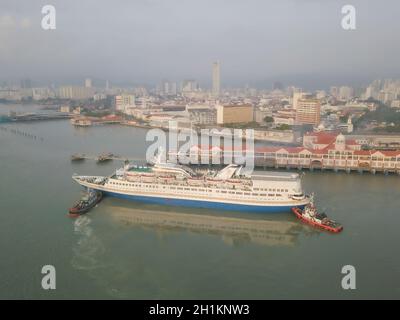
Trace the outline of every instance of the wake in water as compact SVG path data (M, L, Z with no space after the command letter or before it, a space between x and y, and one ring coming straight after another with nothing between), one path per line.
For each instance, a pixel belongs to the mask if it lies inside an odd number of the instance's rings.
M98 238L94 233L91 224L92 220L87 216L79 216L74 222L74 231L78 236L77 245L73 249L74 255L71 262L72 266L76 269L83 270L91 270L101 268L105 266L99 262L101 257L104 252L104 246Z

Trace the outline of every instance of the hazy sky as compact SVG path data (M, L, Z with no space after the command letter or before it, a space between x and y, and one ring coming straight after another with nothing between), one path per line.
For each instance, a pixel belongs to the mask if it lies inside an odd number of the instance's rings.
M211 77L211 65L214 60L220 60L223 86L248 84L270 87L272 81L279 80L285 83L317 88L326 85L362 83L377 77L400 77L400 0L394 0L160 0L61 0L0 0L0 80L17 80L23 78L29 78L37 82L70 82L89 77L101 80L108 79L112 82L122 82L153 84L165 79L179 81L185 78L194 78L204 85L209 85ZM341 28L341 7L346 4L355 5L357 12L357 30L346 31ZM41 7L50 3L56 7L56 30L46 31L41 28Z

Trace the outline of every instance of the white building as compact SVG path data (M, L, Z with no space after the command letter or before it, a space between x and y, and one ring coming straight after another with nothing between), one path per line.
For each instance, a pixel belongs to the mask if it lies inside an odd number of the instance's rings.
M71 86L63 86L59 88L58 96L62 99L68 99L75 100L88 99L92 97L94 93L92 88L87 87Z
M216 123L217 119L217 113L216 109L206 104L188 104L186 107L186 112L188 116L188 117L193 124L206 125L212 125Z
M85 81L85 87L87 88L91 88L92 86L92 80L90 78L86 78Z
M303 98L306 94L306 93L298 91L294 91L293 94L292 99L292 103L293 109L295 109L296 110L298 106L298 101Z
M117 95L115 98L115 109L124 113L125 113L131 108L135 108L135 96L133 95L124 94L122 95Z
M344 100L348 100L354 97L354 89L351 87L345 86L341 86L339 90L339 99Z

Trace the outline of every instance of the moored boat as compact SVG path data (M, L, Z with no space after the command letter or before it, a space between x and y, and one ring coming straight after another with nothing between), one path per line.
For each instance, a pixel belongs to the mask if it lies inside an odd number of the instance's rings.
M325 213L319 213L316 208L311 197L310 202L302 209L298 207L292 208L293 213L301 220L313 226L321 228L330 232L337 233L341 232L343 230L343 226L337 222L333 220L329 219Z
M100 191L94 190L90 190L72 207L69 210L69 216L72 217L76 217L85 213L86 213L100 202L102 198L102 192Z
M100 163L112 160L114 155L112 154L114 153L105 153L100 155L99 155L97 159L97 162Z
M71 157L71 161L81 161L85 160L85 154L73 154Z

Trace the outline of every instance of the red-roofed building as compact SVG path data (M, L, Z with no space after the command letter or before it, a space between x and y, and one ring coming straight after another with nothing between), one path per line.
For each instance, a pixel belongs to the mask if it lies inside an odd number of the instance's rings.
M319 149L317 150L326 149L331 149L333 148L340 149L361 150L361 144L359 144L353 139L346 139L345 136L340 133L336 132L308 132L303 137L303 146L310 149Z
M400 150L391 151L371 150L361 150L361 145L352 139L346 139L343 134L312 133L305 135L307 142L315 148L305 147L285 147L281 146L261 147L246 150L245 144L242 148L228 147L210 147L206 148L197 145L191 147L190 152L191 156L212 159L221 159L220 163L224 163L221 158L225 157L232 158L233 155L252 156L254 152L255 159L254 162L256 166L283 168L314 168L339 169L348 171L357 170L391 172L396 172L400 174Z

